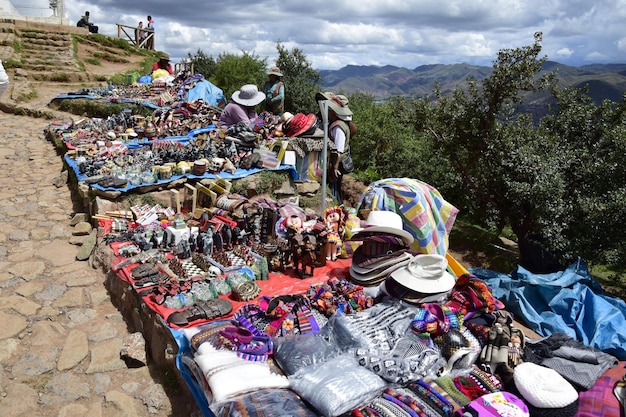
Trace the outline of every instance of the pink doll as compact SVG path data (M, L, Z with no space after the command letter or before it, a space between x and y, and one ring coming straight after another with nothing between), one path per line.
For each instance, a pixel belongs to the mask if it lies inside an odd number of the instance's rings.
M327 208L324 212L324 220L326 224L328 232L326 250L326 260L330 260L335 261L337 258L337 252L342 243L342 239L344 231L344 224L345 220L344 211L341 207L337 206Z

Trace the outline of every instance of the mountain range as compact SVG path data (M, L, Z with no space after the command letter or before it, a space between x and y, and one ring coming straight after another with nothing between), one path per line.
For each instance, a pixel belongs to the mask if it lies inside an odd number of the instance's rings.
M319 71L322 78L321 85L324 89L347 94L358 92L369 94L379 101L394 97L418 98L430 95L434 91L435 82L439 83L441 89L444 93L451 92L457 86L463 84L469 76L479 81L491 75L492 67L463 64L435 64L423 65L410 69L391 65L381 66L365 66L349 65L338 70L323 70ZM587 86L589 95L597 104L606 99L618 102L623 101L626 90L626 64L593 64L577 67L564 65L553 61L546 61L540 73L555 72L560 83L564 86L582 87Z

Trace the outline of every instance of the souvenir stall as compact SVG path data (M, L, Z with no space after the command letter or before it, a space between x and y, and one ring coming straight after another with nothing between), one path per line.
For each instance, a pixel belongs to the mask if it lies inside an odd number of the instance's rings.
M498 415L521 416L574 416L590 397L586 394L625 358L586 345L565 333L548 342L516 320L524 313L512 308L524 298L500 301L507 298L448 254L448 238L458 212L434 187L415 179L391 178L371 183L353 213L338 205L317 213L306 211L293 202L281 202L263 197L250 198L232 192L231 180L261 169L289 169L296 178L311 179L319 174L315 154L321 149L315 116L299 114L280 119L263 113L252 128L237 126L224 130L213 125L220 108L204 104L190 103L157 108L150 118L124 113L105 120L84 120L68 125L51 125L48 134L68 149L64 157L78 179L93 190L140 191L147 187L185 180L171 207L155 205L132 206L130 215L117 218L97 218L101 242L112 254L110 268L116 285L127 287L140 303L137 308L152 315L174 341L175 364L204 416L451 416ZM602 408L604 414L620 409L617 401Z

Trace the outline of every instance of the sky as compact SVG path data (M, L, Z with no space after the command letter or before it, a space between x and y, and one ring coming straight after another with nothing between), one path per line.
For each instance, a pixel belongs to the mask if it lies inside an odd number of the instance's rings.
M174 64L200 51L215 58L224 53L240 55L245 52L267 60L268 68L275 65L278 42L290 51L298 47L315 70L335 70L350 65L391 65L412 69L422 65L464 63L491 67L499 50L532 45L534 32L543 32L542 52L549 60L574 66L598 63L626 63L626 0L471 0L235 0L99 0L92 2L65 0L66 16L74 26L87 9L102 34L117 36L117 24L136 26L150 14L155 21L155 49L169 53ZM48 0L10 0L21 15L52 16Z

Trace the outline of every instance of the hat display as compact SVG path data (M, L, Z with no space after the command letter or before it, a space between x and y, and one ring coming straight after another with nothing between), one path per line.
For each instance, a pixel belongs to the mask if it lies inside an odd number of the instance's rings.
M456 281L455 277L447 271L447 260L444 256L436 254L418 254L404 267L396 270L390 276L396 283L409 290L425 294L443 293L449 291L453 288Z
M524 362L514 367L513 377L516 388L529 405L532 415L560 416L569 415L574 415L578 407L578 392L563 376L553 369L530 362Z
M450 296L450 292L448 291L430 294L413 291L396 282L391 276L388 276L381 285L380 290L383 293L397 299L402 300L408 303L415 304L431 303L436 302L441 302L445 300Z
M350 240L357 241L362 237L373 233L388 234L395 235L401 237L408 246L414 241L413 235L403 229L403 221L401 216L395 212L380 210L372 210L369 214L365 223L365 227L361 228L353 228L352 231L353 234Z
M259 92L257 86L252 84L244 85L237 91L232 94L232 100L241 105L248 106L254 106L260 103L265 99L265 95L263 92Z
M297 113L291 120L285 123L283 130L286 136L293 137L297 136L305 132L313 127L316 121L316 116L310 112L309 114Z
M268 70L267 75L274 75L280 77L284 76L283 75L279 67L273 67L269 72Z
M384 281L392 272L406 265L411 259L411 255L406 252L402 252L401 254L391 258L386 258L378 263L373 263L370 268L360 268L353 262L350 268L350 275L353 281L361 285L366 286L377 285ZM356 249L358 252L359 248Z
M329 108L333 110L338 117L342 119L353 115L352 111L348 108L349 102L345 95L337 95L331 92L321 92L316 94L316 101L324 100L328 101Z

